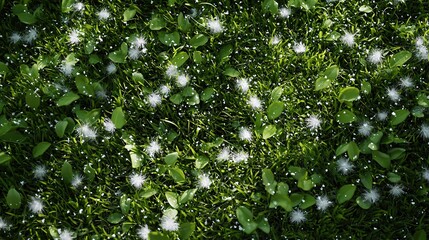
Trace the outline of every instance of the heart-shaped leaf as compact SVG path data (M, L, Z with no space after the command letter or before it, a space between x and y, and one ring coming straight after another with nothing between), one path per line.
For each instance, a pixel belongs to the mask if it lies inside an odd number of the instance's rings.
M348 87L341 89L341 90L338 98L340 102L345 102L343 101L349 102L357 100L359 97L359 89L355 87Z
M177 198L179 196L176 193L172 192L166 192L165 195L167 200L171 207L176 208L180 207L179 206Z
M264 128L263 133L263 139L267 139L275 135L277 130L277 129L275 125L268 125Z
M177 68L181 66L189 59L189 55L185 52L180 52L178 53L172 58L171 63L177 67Z
M208 40L208 37L203 34L198 34L194 36L190 41L191 42L189 42L192 47L196 48L200 46L202 46L206 44Z
M345 110L340 110L336 115L336 120L341 123L350 123L356 121L357 118L355 114L349 110L343 109Z
M263 183L265 187L265 189L269 194L274 195L276 190L277 182L276 182L273 174L271 170L269 169L263 169L262 171L262 175Z
M121 221L123 217L122 213L116 212L117 213L113 213L108 216L107 220L109 223L116 224L120 222L121 222Z
M51 145L51 143L47 142L41 142L39 143L33 148L32 153L33 157L36 158L42 155Z
M21 205L21 196L19 192L14 188L10 188L12 189L9 189L6 199L6 201L8 205L11 209L19 209Z
M268 118L271 120L273 120L279 117L282 113L285 107L283 102L277 101L276 101L272 103L268 106L267 112Z
M242 226L245 233L250 234L258 228L258 224L254 221L252 212L246 207L244 206L239 206L236 210L236 214L239 222Z
M57 106L65 106L69 105L73 102L79 99L80 98L79 95L76 94L72 92L69 92L65 94L56 102L57 104Z
M349 184L342 186L338 191L336 197L338 202L341 204L349 200L353 197L354 193L355 193L356 187L354 184Z
M390 124L394 126L399 124L405 121L409 115L411 113L406 109L400 109L402 110L397 110L392 113L392 117L390 119Z

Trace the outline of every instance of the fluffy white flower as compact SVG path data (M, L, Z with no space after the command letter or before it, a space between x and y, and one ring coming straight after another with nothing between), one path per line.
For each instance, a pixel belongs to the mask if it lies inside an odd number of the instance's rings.
M208 174L200 174L198 177L198 185L200 188L204 188L209 189L212 183L212 181L209 176Z
M43 179L45 176L47 172L47 170L45 166L43 165L38 165L34 168L33 172L34 176L34 178L39 179Z
M177 221L177 217L173 217L166 215L164 215L161 219L161 227L163 230L170 231L177 231L179 229L179 225Z
M97 132L93 129L87 124L84 124L82 125L76 129L78 136L85 139L91 140L95 140L97 136Z
M421 36L420 36L416 38L415 42L415 46L418 47L423 46L424 42L424 38Z
M151 93L147 98L147 100L149 104L151 107L155 107L161 104L162 100L161 96L159 94L155 93Z
M5 230L9 228L9 224L2 218L0 216L0 230Z
M12 33L10 37L9 36L10 42L15 43L19 42L22 38L22 37L19 33L13 32L15 33Z
M27 33L27 34L24 35L23 40L27 43L31 44L35 39L36 41L36 39L38 35L37 30L34 28L30 28Z
M219 19L217 18L213 19L209 19L207 23L207 26L211 33L215 33L214 34L223 32L224 29Z
M239 151L241 152L237 152L233 154L232 158L232 162L235 163L246 162L248 160L249 156L249 154L243 151Z
M309 117L305 119L306 123L308 128L313 131L318 129L319 128L320 128L322 122L319 117L320 116L314 115L310 115Z
M74 233L66 229L63 230L59 229L58 231L60 240L70 240L74 239L73 234Z
M137 48L133 47L131 47L128 52L128 57L133 60L137 60L141 55L141 51Z
M390 185L390 189L389 191L390 195L395 196L393 197L397 197L405 193L402 186L400 185L392 185L391 187Z
M355 35L349 32L345 31L344 35L340 39L342 43L350 47L352 47L355 43Z
M110 12L108 10L104 8L104 9L101 10L97 13L99 20L105 20L109 19L110 15Z
M282 18L289 18L292 12L291 9L283 7L284 8L280 8L279 11L279 16Z
M404 88L410 88L414 86L414 84L412 80L409 76L405 76L407 77L400 78L400 86Z
M149 229L147 224L143 226L142 226L138 229L137 233L140 238L140 239L147 240L149 237L149 233L151 232L150 229Z
M394 102L398 102L399 101L401 97L398 91L394 88L388 88L387 91L387 95L390 100Z
M37 214L42 212L44 207L44 205L41 199L40 198L32 197L31 196L31 201L29 203L29 208L31 212Z
M84 10L85 9L85 5L81 2L77 2L73 4L73 8L75 12L76 11L80 12Z
M429 125L425 124L422 124L420 129L420 133L423 138L428 139L429 137Z
M174 77L178 75L178 71L177 66L176 66L172 64L168 66L166 70L166 75L170 78Z
M147 42L145 38L141 36L140 37L136 37L134 41L132 43L136 48L141 49L145 49L145 46Z
M375 49L370 52L368 57L368 61L373 64L378 64L382 62L383 58L383 53L382 51L378 49Z
M241 140L250 142L252 139L252 133L248 128L244 127L242 127L239 132L239 137Z
M290 220L292 223L296 223L298 224L304 222L306 219L305 213L299 209L297 209L293 210L290 214Z
M71 76L72 73L74 69L74 64L69 62L63 62L63 63L60 68L61 72L65 75L67 76Z
M108 132L112 133L115 132L116 128L115 124L114 124L110 118L106 118L105 120L104 118L103 126L104 124L104 129Z
M109 63L106 68L107 73L110 75L110 74L114 74L117 70L116 66L114 65L116 64L110 63Z
M246 93L249 89L249 83L248 79L244 78L239 78L241 79L237 79L237 81L236 85L239 90L244 93Z
M332 203L327 196L318 196L316 200L316 205L318 210L322 211L322 212L326 210Z
M359 126L358 130L359 134L363 136L368 136L370 135L373 128L373 126L368 122L364 122Z
M177 76L177 78L176 82L179 87L184 87L188 84L189 80L189 77L184 74L179 74L181 75Z
M155 154L161 151L161 148L157 141L151 141L149 145L149 146L146 147L146 150L148 154L150 157L154 157Z
M224 161L229 160L231 156L230 156L231 154L230 149L226 147L224 148L223 148L217 156L217 160Z
M78 30L75 29L71 31L68 36L69 38L69 42L72 44L78 44L80 41L80 35L83 35L81 34L83 33Z
M274 36L270 39L270 40L269 44L271 45L275 45L279 44L281 40L280 36L276 35Z
M377 202L379 200L380 196L380 195L377 189L370 189L372 190L367 190L363 195L363 199L368 202L373 203Z
M83 177L81 175L77 174L75 174L72 179L71 184L73 187L77 188L81 185L83 181Z
M382 111L378 113L377 114L377 119L381 121L385 121L386 120L388 116L388 112L386 111Z
M248 101L248 103L252 108L256 110L260 110L262 108L262 104L260 99L256 96L251 96Z
M144 175L136 173L135 173L131 175L130 178L131 186L132 184L135 188L140 189L143 185L146 180L146 177Z
M416 48L417 52L416 55L418 59L423 60L427 60L428 58L428 50L426 46L422 45Z
M295 43L293 47L293 50L298 54L300 54L306 52L306 47L304 43L300 42L299 43Z
M424 169L423 174L422 172L422 177L427 181L429 182L429 169Z
M349 161L349 159L344 158L340 158L337 162L338 171L342 173L343 175L347 175L349 172L353 171L354 165L352 165Z
M167 96L168 96L168 95L170 92L170 88L166 85L162 85L159 87L159 91L162 95Z

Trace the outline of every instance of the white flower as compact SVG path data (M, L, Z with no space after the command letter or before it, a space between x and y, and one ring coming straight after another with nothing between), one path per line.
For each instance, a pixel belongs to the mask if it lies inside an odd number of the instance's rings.
M112 63L109 63L106 68L106 70L109 75L115 73L117 70L116 66Z
M161 219L161 228L167 231L177 231L179 229L179 225L177 221L177 216L173 217L166 215L164 215Z
M319 117L320 116L314 115L310 115L309 117L305 119L306 123L308 128L313 131L318 129L319 128L320 128L322 122Z
M148 154L150 157L154 157L155 154L161 151L161 148L157 141L151 141L149 145L149 146L146 147L146 150Z
M135 173L131 175L130 178L131 186L132 184L135 188L140 189L143 185L146 180L146 177L144 175L136 173Z
M79 38L82 33L78 30L75 29L71 31L68 36L69 38L69 42L72 44L77 44L81 41L80 40Z
M188 84L189 80L189 77L184 74L179 74L181 75L177 76L177 78L176 82L179 87L184 87Z
M377 119L381 121L385 121L386 120L388 116L388 112L386 111L382 111L378 113L377 114Z
M418 59L423 60L427 60L428 58L428 50L426 46L422 45L416 48L417 52L416 55Z
M108 10L104 8L104 9L101 10L97 13L99 20L105 20L109 19L110 15L110 12Z
M281 38L277 35L276 35L272 37L269 43L272 45L277 45L279 42L280 44Z
M405 76L407 77L400 78L400 86L404 88L410 88L414 86L414 84L412 80L409 76Z
M71 184L73 187L77 188L81 185L83 181L83 177L81 175L77 174L75 175L74 175L72 179Z
M342 43L350 47L352 47L354 45L355 41L355 35L349 32L345 31L344 35L341 37L341 41L344 42Z
M103 126L104 124L104 129L108 132L112 133L115 132L116 128L115 124L114 124L110 118L106 118L105 120L104 118Z
M226 147L224 148L223 148L217 156L217 160L224 161L229 160L231 156L230 157L231 152L230 154L230 149Z
M66 229L63 230L59 229L58 231L60 240L71 240L75 237L72 236L73 234L74 233Z
M392 196L397 197L405 193L402 186L400 185L392 185L391 187L390 185L390 188L389 192Z
M134 41L133 40L132 44L139 49L145 49L145 46L147 42L145 38L141 36L140 37L136 37Z
M215 34L223 32L224 28L223 28L221 23L219 19L217 18L213 19L209 19L207 23L207 26L210 31Z
M262 104L260 100L257 96L251 96L248 101L248 103L252 108L256 110L260 110L262 108Z
M359 126L358 130L359 134L363 136L368 136L370 135L373 128L373 126L368 122L364 122Z
M151 93L147 98L147 102L148 101L150 106L155 107L161 104L162 100L161 96L159 94L155 93Z
M377 189L370 189L372 190L367 190L363 195L363 199L368 202L373 203L377 202L379 200L380 196L380 195Z
M9 37L10 41L10 42L15 43L19 42L22 38L22 36L18 33L15 32Z
M200 188L204 188L209 189L212 183L212 181L209 176L210 175L204 174L200 174L198 177L198 185Z
M170 92L170 88L166 85L162 85L159 87L159 91L162 95L167 96L168 96L168 95Z
M178 75L178 71L177 66L176 66L172 64L168 66L166 71L166 75L170 78L174 77Z
M327 196L318 196L316 200L316 205L318 210L322 211L322 212L326 210L332 203Z
M62 66L60 68L61 71L64 75L69 76L71 75L74 69L74 64L70 62L63 62Z
M31 212L37 214L42 212L44 207L44 205L41 199L40 198L32 197L31 196L31 201L29 203L29 207Z
M246 93L249 89L249 84L248 79L244 78L239 78L241 79L237 79L237 81L236 85L239 90L244 93Z
M9 224L2 218L0 216L0 230L5 230L9 228Z
M252 133L248 128L244 127L242 127L239 132L239 137L241 140L250 142L252 139Z
M295 209L297 210L293 210L290 214L290 220L292 223L296 223L298 224L304 222L306 220L305 213L299 209Z
M73 4L73 6L74 10L80 12L84 10L85 9L85 5L81 2L77 2Z
M30 28L27 33L28 34L24 35L23 40L27 43L31 43L37 38L38 34L36 29L34 28Z
M147 224L145 225L140 227L138 231L137 232L137 233L140 238L140 239L147 240L149 237L149 233L151 232L150 229L149 229Z
M341 158L337 161L338 171L339 171L344 175L346 175L353 170L354 166L348 161L350 160L345 158Z
M306 52L306 47L304 43L300 42L299 43L295 43L293 47L293 50L298 54L300 54Z
M423 174L422 172L422 177L427 181L429 182L429 169L424 169Z
M47 172L47 170L45 166L43 165L38 165L34 168L33 172L34 176L34 178L39 179L43 179L45 176Z
M279 11L279 16L282 18L289 18L292 12L291 13L291 9L283 7L284 8L280 8Z
M423 46L424 42L424 38L421 36L420 36L416 38L415 42L415 46L418 47Z
M422 136L422 137L426 139L429 138L429 125L425 124L422 124L421 126L420 133Z
M383 53L382 51L378 49L375 49L371 51L368 57L368 61L373 64L378 64L382 62L383 58Z
M387 95L391 101L396 102L398 102L399 101L401 97L398 91L394 88L388 88L387 91Z
M91 128L88 124L84 124L82 125L76 129L77 132L80 137L85 139L94 140L96 139L97 135L96 131Z
M137 48L133 47L131 47L128 52L128 54L129 58L133 60L137 60L140 56L141 55L141 51Z
M232 158L232 162L235 163L239 163L244 161L245 163L248 160L249 156L249 154L243 151L239 151L241 152L237 152L233 154Z

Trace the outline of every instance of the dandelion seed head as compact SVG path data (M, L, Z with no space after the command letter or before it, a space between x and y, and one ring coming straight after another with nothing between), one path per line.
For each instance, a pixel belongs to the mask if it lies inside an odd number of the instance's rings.
M248 103L251 107L252 108L256 110L260 110L262 108L262 104L260 99L256 96L250 96L249 101L248 99Z
M317 131L318 128L320 128L322 121L321 121L319 116L315 115L310 115L309 117L305 119L307 127L312 131Z
M252 141L252 133L248 128L244 127L242 127L239 132L239 138L244 141L248 141L248 142Z
M294 53L300 54L306 52L306 47L304 43L300 42L299 43L295 43L293 47L293 50L296 52Z
M67 76L71 76L72 73L74 69L74 64L69 62L63 62L63 63L60 68L60 70L63 74Z
M9 224L2 218L0 216L0 230L7 230L9 228Z
M81 2L77 2L73 4L73 7L74 11L81 12L85 9L85 5Z
M215 34L220 33L224 31L224 29L219 19L217 18L213 19L209 19L207 22L207 27L211 32Z
M377 202L379 200L380 196L380 195L377 189L369 189L371 190L367 190L363 195L363 199L368 202L373 203Z
M159 87L159 91L162 95L167 96L168 96L170 92L170 88L166 85L162 85Z
M115 125L110 118L105 118L104 122L103 123L105 131L106 131L110 133L114 133L116 129L116 126Z
M318 196L316 200L316 203L317 209L323 212L324 211L331 205L332 205L332 203L327 196Z
M249 154L243 151L239 151L239 152L234 153L232 157L232 161L233 163L237 163L246 162L248 160L249 156Z
M388 112L386 111L380 111L382 112L378 112L377 115L377 119L380 121L384 121L386 120L388 116Z
M60 240L71 240L75 237L73 237L73 232L70 231L66 229L63 230L59 229L58 231Z
M179 225L177 221L177 217L173 217L166 215L164 215L161 219L161 227L163 230L170 231L177 231L179 229Z
M75 29L71 31L68 36L69 38L69 42L72 44L78 44L80 41L80 35L83 35L81 34L83 33L78 30Z
M299 224L305 221L306 221L306 217L304 212L303 211L299 209L297 209L293 210L290 214L290 221L293 223Z
M95 140L97 136L97 132L93 129L87 124L84 124L82 125L76 129L78 136L85 139L91 140Z
M239 78L241 79L237 79L237 81L236 85L239 90L244 93L246 93L249 89L250 88L248 79L244 78Z
M346 31L342 37L341 38L341 42L349 47L352 47L355 43L355 35L351 33Z
M393 197L398 197L405 193L405 191L404 191L402 186L397 184L395 185L390 186L390 190L389 191L390 195L395 196Z
M143 226L142 227L141 225L137 232L137 233L140 239L147 240L149 237L149 233L151 232L150 229L149 229L147 224Z
M388 88L387 91L387 95L390 100L394 102L396 102L400 101L401 97L398 91L394 88Z
M42 212L44 207L44 205L41 199L40 198L32 197L31 196L31 201L29 203L29 208L32 213L37 214Z
M429 169L424 169L423 174L422 172L422 177L427 181L429 182Z
M46 166L42 165L38 165L34 168L33 172L34 176L34 178L39 179L43 179L46 175L47 171Z
M128 53L128 57L133 60L137 60L141 55L141 51L137 48L133 47L129 49Z
M425 124L422 124L420 129L420 133L423 138L428 139L429 137L429 125Z
M179 74L181 75L177 76L177 81L176 79L177 86L181 87L185 87L188 83L189 81L189 77L184 74Z
M415 46L418 47L423 46L424 42L424 38L422 36L418 36L415 41Z
M159 94L155 93L151 93L148 97L147 100L149 104L151 107L155 107L161 104L162 100L161 96Z
M352 171L353 171L354 167L354 165L348 161L350 160L346 158L340 158L337 162L338 171L342 173L344 175L346 175Z
M417 47L416 48L417 52L416 55L418 59L423 60L427 60L428 58L428 54L429 52L426 46L422 45Z
M144 49L147 43L147 41L144 37L140 36L141 37L136 37L134 41L132 43L136 48L140 49Z
M146 177L144 175L137 173L133 173L135 174L130 175L130 181L131 185L137 189L140 189L143 185L146 180Z
M200 188L204 188L209 189L212 183L212 181L209 176L208 174L200 174L198 177L198 185Z
M279 16L282 18L288 18L290 17L292 13L291 9L283 7L279 9Z
M22 38L22 37L19 33L13 32L15 33L12 33L10 37L9 36L10 42L11 42L15 44L15 43L19 42Z
M272 45L276 45L280 43L281 39L281 37L277 35L273 36L270 40L269 44Z
M117 69L116 65L112 63L109 63L106 68L107 73L110 75L116 73Z
M178 75L178 71L177 66L176 66L172 64L168 66L166 70L166 75L170 78L172 78Z
M371 51L368 57L368 61L373 64L378 64L382 62L383 58L383 53L382 51L378 49L375 49Z
M225 161L230 160L230 155L231 153L229 148L225 147L226 148L223 148L217 156L217 159L221 161Z
M23 40L27 43L31 44L33 41L37 39L38 33L36 29L35 28L31 28L26 32L28 33L24 35Z
M71 184L73 187L77 188L81 185L83 181L83 177L81 175L77 174L75 175L74 175L72 179Z
M161 148L158 142L156 141L151 141L149 145L149 146L146 147L146 150L148 154L150 157L154 157L155 154L161 151Z
M109 19L110 15L110 12L108 10L104 8L104 9L101 10L97 13L99 20L105 20Z
M370 135L373 128L373 126L368 122L364 122L358 127L358 131L360 135L364 136L368 136Z
M407 76L405 77L400 78L400 86L403 88L410 88L414 86L414 84L411 78L412 77Z

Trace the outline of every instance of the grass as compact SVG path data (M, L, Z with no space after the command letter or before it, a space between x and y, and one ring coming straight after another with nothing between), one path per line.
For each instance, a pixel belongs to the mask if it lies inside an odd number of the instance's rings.
M428 228L427 208L429 176L424 174L428 165L427 150L429 133L423 132L427 117L427 24L428 20L427 3L423 1L318 1L313 8L310 1L214 1L206 2L170 1L133 3L116 0L84 3L82 12L72 9L76 1L62 1L64 8L59 3L29 1L6 2L1 12L0 37L0 154L0 239L136 239L143 238L140 228L146 225L150 230L149 239L376 239L425 239ZM177 70L190 78L186 87L177 86L176 77L166 77L166 70L172 64L180 65ZM139 36L145 37L147 50L136 59L132 58L133 39ZM157 93L162 85L170 88L159 105L148 99L151 93ZM342 175L337 161L348 157L354 169ZM368 57L373 49L383 50L382 63L372 64ZM224 31L214 34L207 26L207 22L218 18ZM355 42L349 47L340 40L346 31L355 34ZM249 91L241 92L235 84L243 77L249 81ZM252 133L251 141L240 139L239 131L246 126ZM254 110L247 100L257 95L263 106ZM140 189L130 177L135 173L146 177ZM389 88L397 89L401 101L392 101L387 94ZM320 210L320 196L327 196L331 203L324 212ZM37 38L30 43L24 42L29 29L37 30ZM111 119L116 129L113 133L105 131L105 119ZM36 166L46 166L46 176L35 178ZM279 17L279 8L291 8L292 14L287 18ZM306 123L312 114L322 121L312 128ZM79 30L78 44L71 44L69 32ZM414 87L400 87L401 79L411 77ZM227 147L231 153L229 160L221 161L218 156ZM100 20L97 15L105 7L110 13L108 20ZM372 126L370 134L360 134L365 120ZM350 110L349 119L338 121L337 113ZM404 193L392 196L391 186L403 187ZM91 141L90 131L80 128L86 124L98 133ZM297 210L304 211L305 221L296 223ZM301 41L306 51L298 54L293 47ZM10 38L14 32L24 36L15 44ZM377 113L387 111L387 121L377 120ZM373 203L365 193L372 190L378 192ZM237 163L240 151L249 155L246 161ZM106 68L113 61L117 71L110 74ZM167 227L161 223L170 213L172 221ZM44 203L38 212L33 197ZM160 151L150 150L154 141L160 145ZM24 2L35 22L22 10ZM209 176L210 182L200 183L201 176ZM269 44L275 35L281 40L277 44ZM193 42L198 34L208 41ZM73 68L69 74L65 69L67 61ZM316 91L316 82L326 84ZM175 56L189 56L184 62ZM47 148L35 147L45 141ZM76 97L65 99L72 91ZM121 50L123 43L127 44L127 51ZM168 45L171 38L177 45ZM75 182L82 175L82 183ZM185 20L178 21L182 13Z

